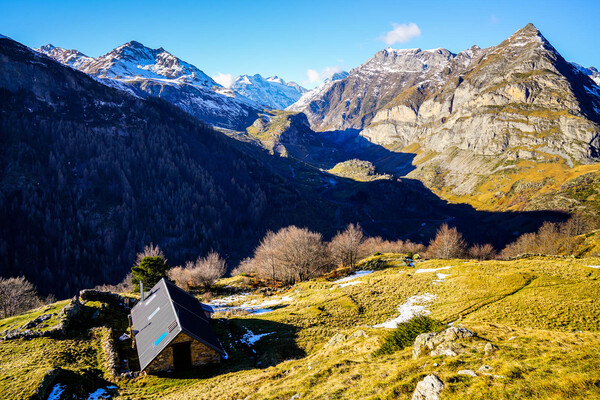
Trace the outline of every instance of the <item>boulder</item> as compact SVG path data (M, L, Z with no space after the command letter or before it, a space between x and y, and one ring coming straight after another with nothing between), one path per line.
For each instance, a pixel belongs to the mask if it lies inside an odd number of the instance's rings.
M477 377L477 375L474 371L470 370L461 370L456 373L459 375L465 375L473 377Z
M357 339L361 337L367 338L368 337L364 330L358 330L354 332L348 337L348 340Z
M439 394L444 387L444 384L436 375L432 374L427 376L422 380L418 382L414 394L413 392L412 400L439 400Z
M428 354L432 356L444 355L447 356L455 356L463 350L463 346L454 343L455 341L473 338L477 336L475 333L465 328L451 327L441 332L435 333L431 332L418 335L413 345L412 355L414 360L424 354Z
M331 337L331 338L325 346L325 347L329 347L339 343L341 343L347 340L347 338L344 334L340 333L338 333Z

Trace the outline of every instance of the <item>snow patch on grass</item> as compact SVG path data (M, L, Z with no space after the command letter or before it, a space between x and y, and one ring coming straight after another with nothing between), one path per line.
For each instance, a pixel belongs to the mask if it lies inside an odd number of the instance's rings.
M431 313L425 307L434 300L438 296L428 293L424 294L410 297L407 301L398 307L399 316L380 324L374 325L373 328L388 328L392 329L397 327L398 324L405 322L418 315L427 315Z
M337 280L332 283L341 283L346 282L365 276L370 274L374 271L371 270L367 270L369 271L358 271L348 276Z
M252 346L259 340L263 337L270 335L275 333L276 332L272 332L260 334L255 334L250 330L246 327L246 334L242 337L242 341L246 343L251 346Z
M438 284L443 282L450 274L436 273L437 279L433 281L434 284Z
M48 397L48 400L59 400L66 387L66 385L56 384L52 389Z
M437 268L423 269L418 269L414 272L418 274L421 273L426 273L433 272L441 270L446 270L452 268L452 266L448 266L444 267Z

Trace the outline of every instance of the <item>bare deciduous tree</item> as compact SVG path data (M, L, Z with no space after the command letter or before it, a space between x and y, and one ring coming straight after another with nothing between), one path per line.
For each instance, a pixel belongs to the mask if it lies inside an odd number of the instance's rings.
M488 243L483 245L474 245L470 248L468 252L470 257L479 260L490 260L495 258L497 254L496 250L494 248L491 244Z
M160 249L158 245L154 246L152 242L150 245L145 246L143 251L138 253L137 254L136 261L135 265L139 265L142 259L146 257L160 257L164 260L165 264L167 261L162 250Z
M343 232L339 232L331 241L329 244L329 248L333 262L340 266L354 268L359 259L360 247L364 237L363 231L359 224L349 224Z
M274 279L288 284L309 279L326 271L331 264L329 258L327 247L323 242L321 234L312 232L305 228L299 228L294 225L281 229L276 233L269 232L255 251L253 261L256 273L261 279Z
M188 261L184 267L175 267L170 269L168 273L168 277L173 280L180 287L187 290L191 287L201 287L206 289L213 285L216 280L224 276L227 270L226 266L226 262L216 251L211 251L207 256L198 258L195 262Z
M463 256L466 250L466 244L461 233L459 233L455 227L449 228L447 224L443 224L438 230L434 239L430 244L427 250L427 257L432 258L444 259L457 258Z
M32 284L23 277L19 277L15 278L0 278L0 317L4 318L27 311L40 305L42 301L37 297L37 292L33 284Z

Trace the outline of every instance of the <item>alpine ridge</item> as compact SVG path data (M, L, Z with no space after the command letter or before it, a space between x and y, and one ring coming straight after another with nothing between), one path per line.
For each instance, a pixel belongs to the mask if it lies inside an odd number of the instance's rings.
M485 49L474 46L456 55L444 49L426 50L414 49L402 50L384 49L360 67L351 70L347 78L335 82L308 103L298 108L307 115L312 127L317 131L359 129L364 137L375 143L402 148L411 145L440 153L453 148L478 154L508 157L533 158L550 155L564 159L568 164L592 162L598 160L600 141L600 99L598 86L591 78L595 71L580 68L566 61L533 25L529 24L498 45Z
M209 124L230 129L241 129L256 119L257 106L255 102L238 95L220 85L198 68L176 57L162 48L151 49L136 41L130 41L97 58L89 57L76 50L66 50L49 44L36 50L64 64L97 78L103 83L129 92L141 98L153 96L162 98Z

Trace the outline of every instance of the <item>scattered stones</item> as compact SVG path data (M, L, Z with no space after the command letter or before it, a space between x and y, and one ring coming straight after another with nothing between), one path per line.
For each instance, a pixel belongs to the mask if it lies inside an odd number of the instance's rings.
M436 375L432 374L425 377L422 381L418 382L414 394L413 392L412 400L439 400L439 394L444 388L444 384Z
M491 355L495 353L498 349L498 347L497 346L489 342L485 345L484 350L485 355Z
M53 314L43 314L21 326L20 329L30 329L37 326L44 321L45 321L51 318Z
M341 343L347 340L347 336L341 333L337 333L332 337L331 338L325 346L325 347L329 347L339 343Z
M357 339L361 337L368 338L368 336L364 330L358 330L354 332L348 337L348 340Z
M448 344L443 344L439 346L429 354L433 357L438 356L445 356L454 357L458 355L458 353L454 350L455 346L452 346L452 343Z
M475 333L465 328L455 327L451 327L439 333L433 333L433 332L421 334L415 339L412 352L414 360L424 354L429 354L433 356L443 355L450 356L456 356L459 352L463 351L463 346L454 343L454 341L477 337Z
M456 373L459 375L465 375L473 377L477 377L477 375L474 371L470 370L461 370Z
M493 371L493 367L486 365L482 365L477 371L477 372L482 373L489 373L492 369Z

